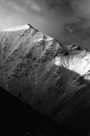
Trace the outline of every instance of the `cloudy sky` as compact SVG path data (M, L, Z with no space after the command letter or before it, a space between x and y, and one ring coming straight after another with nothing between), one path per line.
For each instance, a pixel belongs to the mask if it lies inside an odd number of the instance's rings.
M31 25L44 33L48 34L56 39L65 45L68 44L75 44L80 45L89 49L90 49L90 0L0 0L0 28L5 28L14 26L22 24L30 23Z

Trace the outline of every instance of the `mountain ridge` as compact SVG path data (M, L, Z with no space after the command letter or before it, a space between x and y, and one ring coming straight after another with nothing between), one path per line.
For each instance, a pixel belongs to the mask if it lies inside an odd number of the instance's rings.
M83 132L79 127L78 122L75 124L75 120L71 120L74 115L77 121L77 112L80 117L81 112L78 107L82 107L83 114L85 109L89 109L89 90L88 86L90 85L90 51L80 46L74 45L75 44L64 46L55 39L47 35L40 32L29 24L26 25L22 26L5 30L0 30L0 76L1 80L0 81L0 85L10 93L16 97L20 100L28 104L33 108L42 114L56 122L60 124L62 121L63 126L65 125L69 130L73 130L77 134L85 136L87 132L83 129ZM86 115L87 115L89 119L89 112L82 117L85 119L80 122L84 125L86 119ZM70 124L74 124L74 126Z

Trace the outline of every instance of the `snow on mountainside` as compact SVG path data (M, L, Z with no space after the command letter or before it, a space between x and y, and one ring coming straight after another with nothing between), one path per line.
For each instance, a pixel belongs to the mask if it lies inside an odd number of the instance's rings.
M28 104L35 109L41 113L55 121L64 125L70 130L74 131L77 134L81 135L85 135L89 132L90 128L86 127L89 122L90 127L90 121L86 121L90 119L90 109L89 111L90 103L90 52L86 49L79 46L73 45L68 45L65 47L61 44L55 39L35 29L29 24L23 26L6 29L1 29L0 32L0 84L2 87L22 101Z

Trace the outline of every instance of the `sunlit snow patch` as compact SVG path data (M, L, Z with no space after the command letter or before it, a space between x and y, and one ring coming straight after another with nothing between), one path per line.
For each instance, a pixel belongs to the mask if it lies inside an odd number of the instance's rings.
M89 53L85 56L80 58L80 56L77 56L67 59L63 56L64 57L56 57L54 63L57 67L58 66L64 67L79 74L80 76L84 76L84 78L90 80L90 75L89 77L90 73L90 54Z
M30 27L30 25L26 24L27 25L23 25L10 28L2 29L0 30L3 31L8 31L6 32L13 31L17 31L25 29L29 29Z
M55 58L55 65L60 66L61 64L60 57L56 57L58 58Z

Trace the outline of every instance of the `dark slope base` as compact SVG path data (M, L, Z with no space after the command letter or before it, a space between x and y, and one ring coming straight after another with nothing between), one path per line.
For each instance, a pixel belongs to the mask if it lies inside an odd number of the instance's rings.
M69 132L69 131L58 125L54 123L40 114L36 111L31 108L31 107L24 103L19 100L1 88L0 89L0 127L0 136L20 136L18 135L27 136L75 136Z

